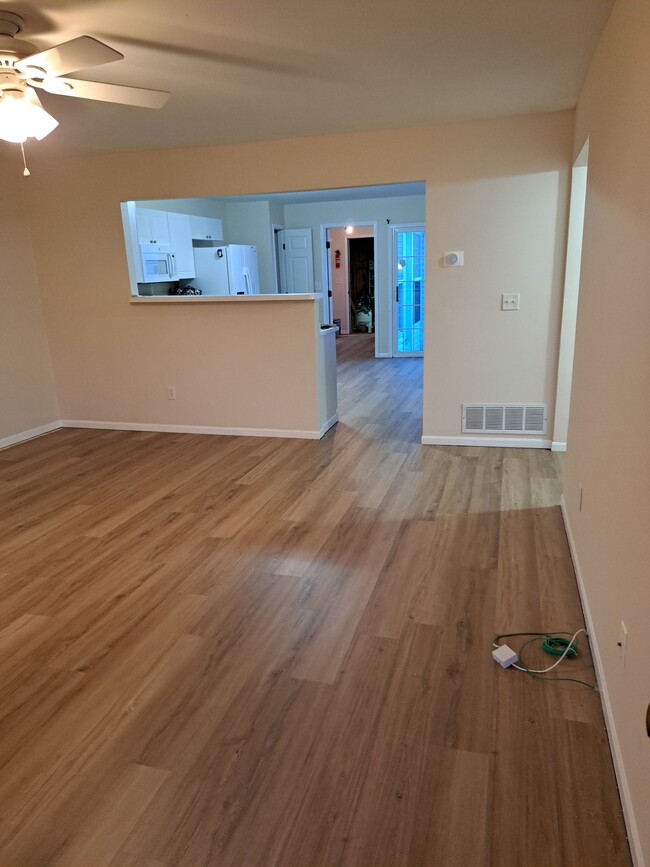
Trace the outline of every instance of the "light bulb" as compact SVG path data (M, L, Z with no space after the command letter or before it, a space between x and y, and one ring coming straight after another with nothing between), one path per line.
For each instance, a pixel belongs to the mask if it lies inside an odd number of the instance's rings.
M30 136L40 140L50 133L58 126L58 122L44 110L32 88L26 88L24 92L16 91L5 92L0 100L0 138L13 143L24 143Z

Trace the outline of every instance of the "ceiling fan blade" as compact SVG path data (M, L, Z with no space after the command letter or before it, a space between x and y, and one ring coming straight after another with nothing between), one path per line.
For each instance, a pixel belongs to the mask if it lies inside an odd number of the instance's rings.
M114 61L123 59L124 55L90 36L81 36L67 42L22 59L16 63L15 67L24 73L31 67L37 67L46 71L48 75L62 75Z
M77 79L57 78L48 78L40 86L48 92L54 94L121 104L154 109L159 109L164 105L170 95L168 92L120 85L102 83Z

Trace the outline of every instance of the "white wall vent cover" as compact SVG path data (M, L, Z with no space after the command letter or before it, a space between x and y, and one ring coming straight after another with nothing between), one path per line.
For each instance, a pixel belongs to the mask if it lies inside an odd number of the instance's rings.
M545 405L531 404L463 404L462 411L462 433L498 433L521 434L545 434L547 429L547 409Z

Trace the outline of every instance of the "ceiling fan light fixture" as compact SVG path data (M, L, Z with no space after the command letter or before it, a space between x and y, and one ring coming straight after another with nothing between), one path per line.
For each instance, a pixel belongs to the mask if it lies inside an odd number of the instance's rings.
M37 86L41 86L45 80L47 76L46 70L35 65L27 65L24 70L23 75L24 79L30 84L34 82Z
M14 143L22 143L31 137L41 140L53 131L58 125L58 121L44 110L34 91L29 87L22 91L5 91L0 99L0 138L6 141Z

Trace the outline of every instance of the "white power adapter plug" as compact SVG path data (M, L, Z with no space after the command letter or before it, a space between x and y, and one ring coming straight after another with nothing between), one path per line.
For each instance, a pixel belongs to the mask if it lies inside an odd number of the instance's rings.
M497 662L504 668L510 667L516 663L519 658L516 652L507 645L500 645L492 651L493 659Z

